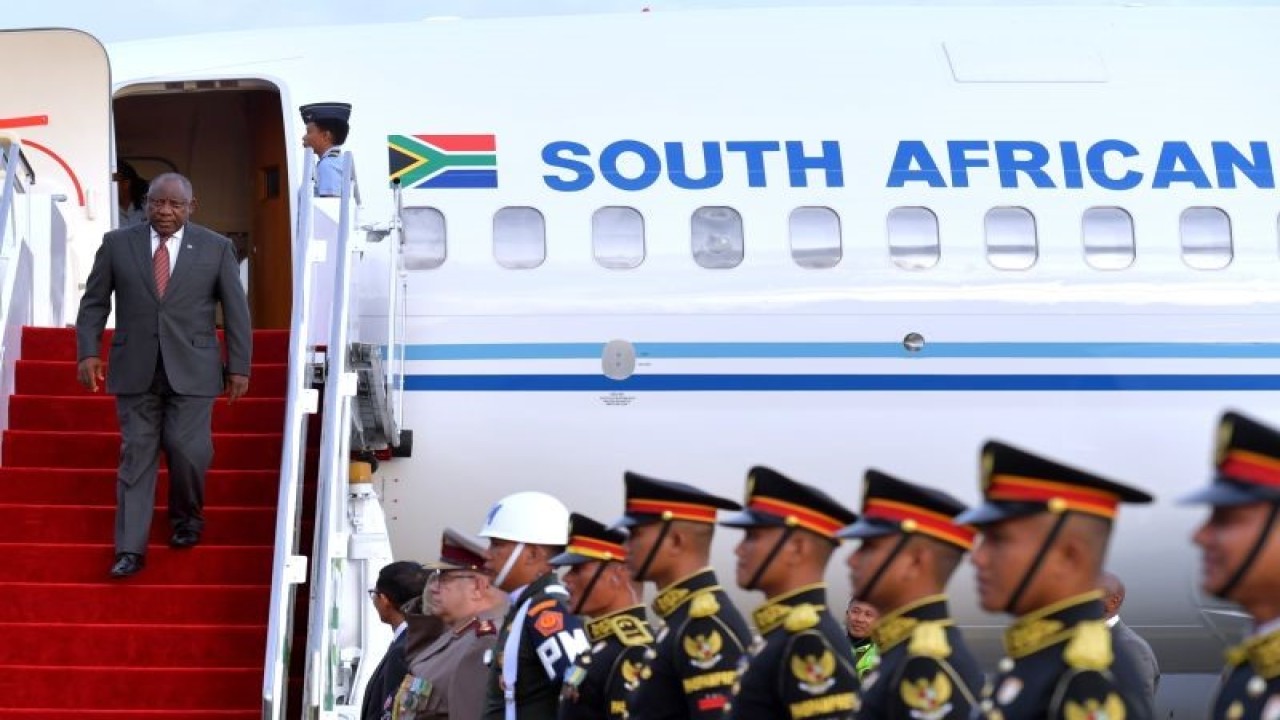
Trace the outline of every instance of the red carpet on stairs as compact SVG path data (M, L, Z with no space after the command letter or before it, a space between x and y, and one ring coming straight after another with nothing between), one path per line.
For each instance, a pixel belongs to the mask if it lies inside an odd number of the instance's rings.
M206 487L206 530L200 547L180 552L168 548L167 477L162 473L146 569L126 580L110 580L118 436L113 397L85 392L75 381L75 343L72 329L25 328L14 396L8 398L10 423L0 442L0 617L0 718L20 720L69 716L122 720L145 718L250 720L261 717L261 691L286 387L288 331L256 331L250 395L232 407L219 398L214 413L215 458Z

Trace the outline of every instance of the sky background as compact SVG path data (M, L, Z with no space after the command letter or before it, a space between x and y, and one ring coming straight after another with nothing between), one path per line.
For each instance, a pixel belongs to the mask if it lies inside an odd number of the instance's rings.
M860 4L885 0L806 0L791 2L784 0L146 0L111 2L103 0L6 0L0 19L0 28L45 27L71 27L88 31L106 42L170 35L255 28L422 20L432 16L479 17L605 12L639 12L646 7L655 12L715 7ZM1051 4L1095 5L1105 4L1189 5L1214 3L1203 0L1149 0L1139 3L1116 0L1059 0ZM898 4L1021 4L1026 0L933 0L928 3L904 0ZM1248 0L1232 4L1276 4L1279 0Z

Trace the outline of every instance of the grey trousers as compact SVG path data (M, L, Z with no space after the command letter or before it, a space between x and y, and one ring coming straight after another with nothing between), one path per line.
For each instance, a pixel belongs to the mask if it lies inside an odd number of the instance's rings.
M158 359L155 379L146 393L117 396L117 411L122 440L117 482L117 506L115 522L115 548L117 553L145 554L154 510L160 450L164 450L169 470L169 519L174 530L203 531L204 477L213 457L211 419L214 397L178 395L170 387L162 361Z

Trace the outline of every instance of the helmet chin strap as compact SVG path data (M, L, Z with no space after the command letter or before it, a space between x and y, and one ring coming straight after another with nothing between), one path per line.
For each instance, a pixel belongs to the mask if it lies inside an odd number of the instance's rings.
M1212 594L1224 599L1231 599L1228 597L1244 578L1263 548L1280 513L1280 502L1272 502L1268 516L1256 540L1243 561L1225 584L1217 591Z
M577 615L581 615L587 599L595 586L600 579L606 567L606 561L599 561L597 567L590 580L577 600L574 605L573 614Z
M1070 511L1063 511L1059 515L1053 527L1042 543L1021 581L1010 597L1004 609L1006 613L1016 615L1015 607L1030 584L1035 575L1038 571L1045 556L1064 526Z
M757 589L757 584L767 568L774 559L785 543L793 533L797 526L788 524L765 558L758 567L746 585L742 589L751 590Z
M502 568L494 579L493 584L500 589L519 557L525 549L525 542L518 542Z
M657 537L651 546L648 553L640 567L634 574L633 579L638 582L643 582L646 578L647 573L661 545L668 533L671 527L671 520L664 518L662 521L662 527Z
M854 588L854 598L859 601L867 602L871 592L878 583L894 560L910 539L911 535L903 532L884 560L872 575L869 581L862 586Z

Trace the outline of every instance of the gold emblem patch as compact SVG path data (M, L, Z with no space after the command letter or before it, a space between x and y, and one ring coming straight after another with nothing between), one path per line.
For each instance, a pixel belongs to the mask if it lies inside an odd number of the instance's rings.
M836 669L836 660L830 650L824 650L821 655L794 656L791 660L791 670L798 683L800 689L812 695L818 695L829 689L835 682L833 675Z
M1103 701L1091 698L1081 703L1069 700L1065 704L1063 714L1064 720L1124 720L1126 716L1125 706L1121 698L1114 693L1109 693Z
M944 673L938 672L933 679L919 678L913 681L903 680L900 686L900 692L903 702L910 709L910 717L919 720L939 720L950 713L952 706L949 701L953 691L952 683Z
M700 669L709 669L718 664L722 657L721 651L723 646L723 640L720 634L714 629L704 635L696 635L684 637L683 647L690 660L691 664Z

